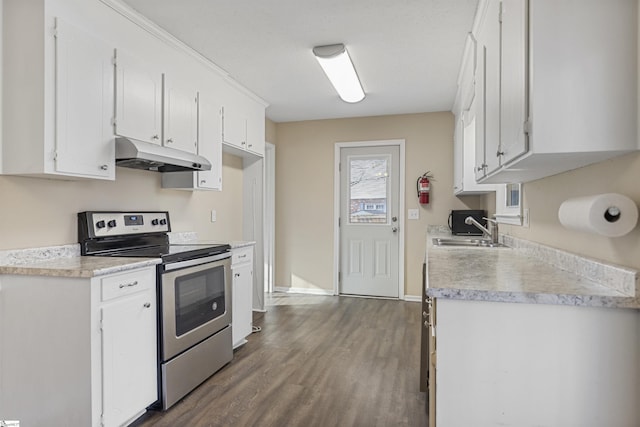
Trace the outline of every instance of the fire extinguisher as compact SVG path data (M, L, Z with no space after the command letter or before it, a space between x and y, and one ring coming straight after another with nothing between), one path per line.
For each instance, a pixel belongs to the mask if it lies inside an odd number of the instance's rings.
M429 204L430 182L430 178L432 181L434 176L430 175L430 171L428 171L418 178L417 183L417 193L419 200L419 204Z

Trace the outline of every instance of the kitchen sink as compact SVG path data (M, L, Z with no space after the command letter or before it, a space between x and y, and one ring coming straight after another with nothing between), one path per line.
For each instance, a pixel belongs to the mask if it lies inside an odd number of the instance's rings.
M433 238L433 242L434 246L465 247L484 247L488 248L493 247L503 247L504 245L500 243L494 243L490 240L477 238L471 239L467 238L467 239L438 238L437 238Z

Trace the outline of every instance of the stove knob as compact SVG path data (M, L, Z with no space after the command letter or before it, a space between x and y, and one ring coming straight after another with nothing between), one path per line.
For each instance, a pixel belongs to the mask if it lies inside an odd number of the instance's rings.
M160 219L160 223L161 225L165 225L167 224L167 220L165 219Z
M107 225L111 228L116 227L116 220L112 220L108 221Z
M151 222L151 224L155 226L158 225L159 221L158 219L153 219Z
M101 229L105 227L106 225L105 226L105 221L103 220L99 220L101 221L98 221L95 225L97 229Z

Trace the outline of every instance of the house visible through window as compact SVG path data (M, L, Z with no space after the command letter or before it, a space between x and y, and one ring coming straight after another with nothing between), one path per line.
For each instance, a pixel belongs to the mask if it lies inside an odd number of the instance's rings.
M388 223L387 212L388 182L388 173L389 161L388 156L378 157L368 156L366 157L354 157L349 159L350 207L350 215L349 219L350 223L373 223L384 224Z

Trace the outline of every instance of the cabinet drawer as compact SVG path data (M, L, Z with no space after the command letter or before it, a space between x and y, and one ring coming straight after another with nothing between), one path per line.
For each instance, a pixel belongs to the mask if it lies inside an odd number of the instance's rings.
M247 246L249 247L238 248L232 250L232 267L238 264L246 263L248 262L252 262L253 254L253 246Z
M130 272L108 276L101 279L101 296L102 301L106 301L115 298L148 289L155 285L154 274L154 269L145 269L143 270L137 270Z

